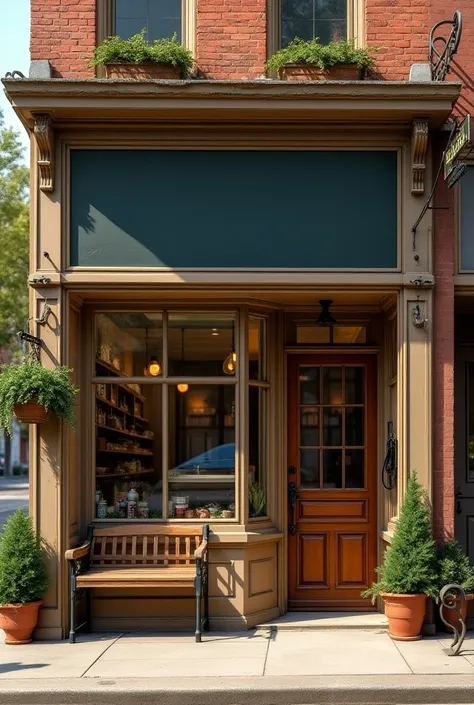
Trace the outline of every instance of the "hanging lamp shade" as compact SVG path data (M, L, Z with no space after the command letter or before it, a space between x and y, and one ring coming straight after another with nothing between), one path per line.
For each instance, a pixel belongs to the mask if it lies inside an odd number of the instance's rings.
M237 357L235 350L235 325L233 320L232 329L232 349L225 359L223 363L223 370L225 374L230 375L234 375L236 371Z

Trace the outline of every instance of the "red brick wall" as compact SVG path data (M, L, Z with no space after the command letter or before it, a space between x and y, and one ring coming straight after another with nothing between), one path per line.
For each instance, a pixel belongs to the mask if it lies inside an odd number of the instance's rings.
M443 178L441 177L435 195L434 204L438 207L447 207L447 210L434 210L434 231L433 235L434 269L435 282L434 297L433 331L434 335L433 356L433 498L434 530L436 538L440 539L454 534L454 335L454 192L447 189ZM439 163L445 143L438 140L434 150L435 165Z
M30 48L32 60L49 60L54 68L54 75L58 77L73 78L94 76L94 70L87 68L95 43L95 26L96 22L95 5L95 0L31 0L31 43Z

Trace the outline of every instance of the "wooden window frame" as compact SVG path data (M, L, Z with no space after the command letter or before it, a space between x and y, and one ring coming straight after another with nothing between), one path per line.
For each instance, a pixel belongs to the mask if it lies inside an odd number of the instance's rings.
M353 39L357 47L364 47L366 43L365 12L365 0L347 0L347 21L348 29L347 33L348 39ZM281 48L281 8L282 0L267 0L267 56L269 57Z
M115 0L97 0L96 23L96 44L99 44L114 33L115 15ZM196 0L182 0L182 42L194 55L195 51L196 15ZM97 67L97 77L103 77L105 74L103 67Z

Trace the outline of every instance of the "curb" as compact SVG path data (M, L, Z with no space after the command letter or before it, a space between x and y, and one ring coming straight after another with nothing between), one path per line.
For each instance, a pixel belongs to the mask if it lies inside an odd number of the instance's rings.
M176 679L158 678L136 679L38 679L32 680L0 679L0 704L6 705L129 705L133 701L146 705L216 705L283 705L410 705L474 705L474 685L472 674L456 675L425 675L289 677L214 678L185 678L177 685Z

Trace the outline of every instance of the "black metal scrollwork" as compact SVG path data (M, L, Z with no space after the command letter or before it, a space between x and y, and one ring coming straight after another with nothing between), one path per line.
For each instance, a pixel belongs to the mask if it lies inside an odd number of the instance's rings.
M465 591L457 584L448 584L442 588L439 595L440 605L440 617L443 622L454 634L453 641L448 651L448 656L454 656L458 655L462 646L466 633L466 625L462 616L462 609L466 599ZM448 609L457 616L457 622L455 626L446 620L443 613L445 609Z
M445 20L435 24L430 33L429 44L429 59L432 69L432 81L443 81L448 73L450 69L451 60L457 52L462 34L462 14L458 9L454 14L453 20ZM436 34L440 28L446 26L451 26L451 30L448 37L441 34Z
M290 482L288 486L288 496L290 508L290 524L289 531L291 535L296 535L295 512L296 504L298 496L298 490L295 482Z
M15 70L14 71L5 73L5 78L8 79L22 79L26 78L24 74L21 71Z

